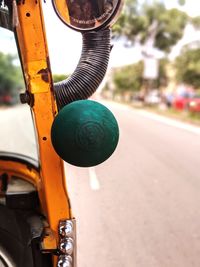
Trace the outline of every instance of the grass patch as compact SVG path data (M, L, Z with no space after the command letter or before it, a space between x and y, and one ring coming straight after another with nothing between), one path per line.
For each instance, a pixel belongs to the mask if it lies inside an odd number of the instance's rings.
M171 118L185 122L198 126L200 126L200 113L194 113L187 111L180 111L173 108L166 108L155 106L148 106L140 105L140 106L133 104L130 105L133 107L139 109L143 109L148 111L151 112Z

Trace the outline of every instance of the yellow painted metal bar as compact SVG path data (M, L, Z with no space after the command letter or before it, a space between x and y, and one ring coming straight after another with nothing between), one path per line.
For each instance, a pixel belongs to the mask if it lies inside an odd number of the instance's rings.
M28 91L34 96L34 104L32 108L36 129L38 139L41 170L40 174L41 182L40 192L39 193L43 208L51 229L58 240L58 224L59 220L64 218L71 219L70 201L69 200L66 188L63 162L57 155L52 147L50 135L50 129L56 113L56 109L55 100L53 95L51 71L48 56L47 43L43 19L41 2L37 0L30 0L17 5L16 16L18 17L16 20L16 34L23 65Z
M55 0L56 5L58 10L59 10L59 13L61 16L65 21L66 22L70 24L70 20L68 7L66 3L66 0Z
M21 177L26 180L30 182L36 186L36 187L40 187L41 182L40 179L38 171L33 168L30 168L25 165L25 164L19 162L15 162L11 160L1 160L0 158L0 175L4 173L8 173L10 176L14 176Z

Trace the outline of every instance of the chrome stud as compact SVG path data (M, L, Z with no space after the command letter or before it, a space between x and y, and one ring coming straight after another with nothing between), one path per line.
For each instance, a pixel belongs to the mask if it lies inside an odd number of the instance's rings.
M67 220L61 220L59 223L58 231L60 237L58 249L59 256L57 264L57 267L75 267L77 266L76 257L76 220L74 219L68 220L70 219L65 219Z
M72 267L72 258L70 256L63 255L59 256L58 263L58 265L56 266L61 267Z
M60 249L61 253L71 255L73 254L74 244L74 242L72 238L62 238L60 242Z
M73 237L74 233L74 231L73 222L70 220L64 220L66 221L61 221L59 225L59 234L63 237Z

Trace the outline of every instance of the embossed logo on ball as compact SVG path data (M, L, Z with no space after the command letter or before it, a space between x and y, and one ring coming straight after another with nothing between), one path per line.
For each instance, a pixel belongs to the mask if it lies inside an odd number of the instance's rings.
M105 136L103 128L101 124L93 121L90 121L83 124L77 129L76 134L76 143L78 146L84 150L89 151L95 150L101 147L102 144Z

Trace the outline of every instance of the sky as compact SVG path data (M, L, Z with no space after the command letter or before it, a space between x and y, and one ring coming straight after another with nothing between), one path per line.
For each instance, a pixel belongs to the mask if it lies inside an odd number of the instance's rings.
M43 4L43 8L47 35L51 66L53 73L71 73L75 68L78 62L80 57L82 40L81 39L81 34L70 29L62 23L55 13L53 9L51 1L50 0ZM139 46L130 48L125 48L123 42L121 41L115 43L111 53L109 68L113 67L121 66L126 64L130 64L136 62L141 58ZM0 51L7 53L17 53L15 45L12 34L5 30L0 29ZM177 45L172 51L171 58L175 57L179 52L181 46L190 41L198 38L200 41L200 33L198 33L192 29L187 27L185 31L184 37ZM182 9L192 16L200 15L200 0L188 0L186 4ZM167 8L178 7L175 0L169 0L165 1ZM154 0L149 0L150 3Z
M166 7L170 9L171 8L175 7L181 9L189 14L189 15L194 16L199 16L200 14L200 1L198 0L187 0L185 5L184 6L180 8L180 7L175 0L167 0L165 1L164 1L166 5Z
M52 58L52 68L53 72L58 73L63 71L71 72L76 66L79 60L81 51L82 41L82 37L80 33L74 31L63 24L57 16L52 8L51 2L47 2L49 3L44 4L44 13L46 24L46 29L49 46L50 58ZM115 44L111 54L110 63L110 67L115 66L119 66L139 60L139 53L138 49L130 48L125 49L123 42L119 42Z

